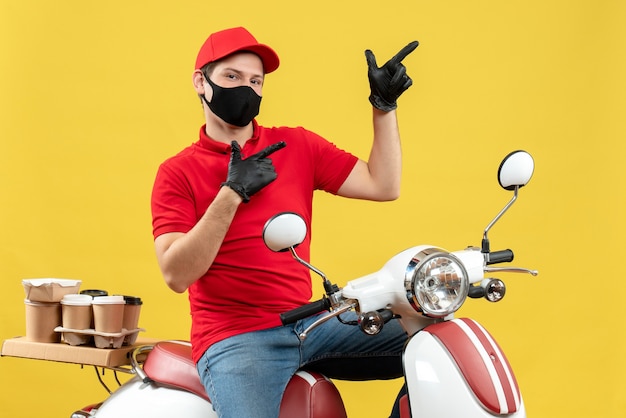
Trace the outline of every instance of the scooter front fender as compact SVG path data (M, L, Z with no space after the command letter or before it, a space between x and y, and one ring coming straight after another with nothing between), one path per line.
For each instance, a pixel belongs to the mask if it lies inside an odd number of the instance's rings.
M181 417L190 418L218 418L211 404L206 400L192 393L183 390L143 383L138 377L134 377L119 388L97 409L93 416L99 418L136 418L140 417L161 418Z
M407 383L411 413L413 418L427 417L432 418L459 416L470 418L484 418L505 415L512 418L522 418L526 416L523 401L515 378L506 357L495 341L483 327L471 319L455 319L428 326L416 334L408 341L404 355L404 366Z

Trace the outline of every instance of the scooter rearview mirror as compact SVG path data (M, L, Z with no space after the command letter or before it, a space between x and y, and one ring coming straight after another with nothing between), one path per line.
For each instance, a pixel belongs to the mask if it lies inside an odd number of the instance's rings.
M263 231L263 239L265 244L271 251L278 252L283 252L290 251L293 257L299 262L320 276L326 284L327 280L325 274L298 256L295 250L296 246L303 242L306 237L307 231L307 225L303 218L298 214L291 212L284 212L275 215L266 222Z
M499 184L506 190L514 191L513 197L491 222L486 227L483 234L482 247L482 252L488 255L490 252L490 246L488 237L488 233L492 227L503 215L517 199L519 189L529 182L534 172L534 161L531 155L527 151L519 150L510 153L503 159L498 169L498 178Z
M263 230L263 239L266 246L271 250L275 252L282 252L287 251L291 248L296 246L303 242L306 236L307 228L305 221L301 216L295 213L288 212L284 212L276 215L269 219L266 223Z
M498 170L498 180L500 185L507 190L514 190L516 187L521 188L529 182L534 172L534 161L531 155L524 151L519 150L510 153L502 161Z

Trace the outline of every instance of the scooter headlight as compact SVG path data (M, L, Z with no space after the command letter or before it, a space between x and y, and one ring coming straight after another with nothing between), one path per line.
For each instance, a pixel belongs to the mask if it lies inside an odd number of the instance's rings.
M444 317L458 310L463 303L468 293L469 280L467 272L461 261L455 256L443 250L436 248L428 248L415 255L407 267L405 278L405 287L407 294L407 298L416 311L430 317Z

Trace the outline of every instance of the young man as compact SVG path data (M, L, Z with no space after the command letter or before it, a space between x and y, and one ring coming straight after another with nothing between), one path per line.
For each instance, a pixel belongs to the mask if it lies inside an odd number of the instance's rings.
M374 140L367 163L340 149L321 137L303 128L270 128L259 126L254 118L258 114L265 76L278 68L280 59L272 48L258 42L246 29L239 27L216 32L209 37L198 52L192 83L202 102L206 123L200 130L198 141L163 163L158 171L152 194L153 231L158 262L167 285L176 292L188 290L192 317L191 337L194 360L217 414L223 418L277 418L283 390L294 373L301 366L317 366L335 377L360 379L401 377L401 350L406 337L394 320L375 338L363 335L358 328L331 321L313 331L304 342L296 336L315 318L310 318L288 326L281 325L279 314L307 303L313 294L309 271L285 253L272 253L262 242L262 228L268 219L279 212L289 211L298 213L311 225L313 191L319 189L345 197L383 201L396 199L399 194L401 170L401 147L396 115L396 100L412 83L401 61L417 47L417 42L410 43L380 69L371 50L366 52L373 110ZM308 261L310 242L309 237L299 247L299 254Z

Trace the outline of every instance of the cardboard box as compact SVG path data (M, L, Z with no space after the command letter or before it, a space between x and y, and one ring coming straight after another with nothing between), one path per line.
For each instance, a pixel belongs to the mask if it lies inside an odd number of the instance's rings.
M129 353L138 346L154 344L161 340L155 339L140 338L132 345L114 349L104 349L92 347L78 346L72 346L62 343L49 343L29 342L23 337L8 339L3 342L0 356L18 357L23 358L53 361L113 368L128 365L130 364Z
M62 279L50 278L40 278L38 279L24 279L22 282L25 292L26 299L31 301L42 302L60 302L65 294L69 294L78 293L81 284L81 280Z

